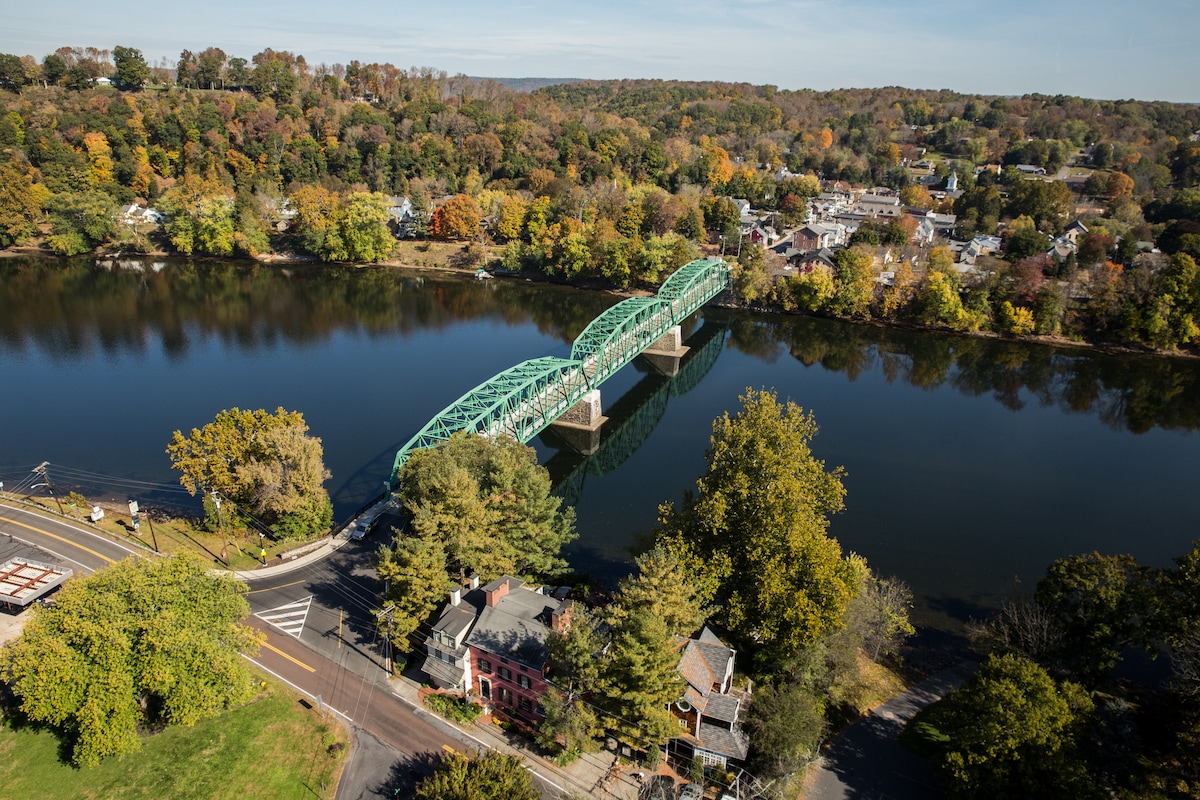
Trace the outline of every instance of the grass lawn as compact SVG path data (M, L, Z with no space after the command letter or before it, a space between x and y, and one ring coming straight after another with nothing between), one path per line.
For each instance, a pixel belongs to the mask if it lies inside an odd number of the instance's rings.
M347 734L339 723L299 704L299 697L279 684L269 683L261 700L188 728L174 727L143 739L143 750L119 760L110 759L93 768L75 768L61 759L59 738L48 730L14 729L7 718L0 727L0 800L78 798L205 798L254 798L258 800L312 798L326 797L333 798L345 759Z
M171 554L183 550L189 550L197 553L206 560L213 560L213 565L237 570L252 569L259 565L260 541L256 533L242 529L232 531L228 528L225 536L201 530L189 520L156 518L152 529L143 512L140 531L134 532L124 505L102 503L106 516L95 526L116 539L135 542L149 549L156 549L163 554ZM268 559L303 545L302 541L275 542L268 539L263 543ZM55 502L46 498L23 498L26 507L57 517ZM84 512L65 506L67 519L86 525Z
M402 240L397 242L394 250L388 263L438 268L455 268L474 271L456 263L455 257L462 254L466 246L466 242L447 242L416 240ZM503 248L493 247L486 247L490 260L499 258Z

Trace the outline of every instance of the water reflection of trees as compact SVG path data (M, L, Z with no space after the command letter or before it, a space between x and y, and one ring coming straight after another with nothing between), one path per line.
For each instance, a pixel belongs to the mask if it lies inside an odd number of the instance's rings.
M280 267L246 263L174 261L156 273L145 260L143 270L97 268L90 259L11 258L0 261L0 343L17 352L34 345L48 358L69 360L98 348L109 353L140 352L156 339L169 357L183 357L194 342L214 338L241 349L257 349L281 341L299 345L325 340L339 331L354 330L370 336L402 334L488 319L514 325L534 324L540 332L569 343L600 311L617 300L607 295L505 281L479 282L455 276L376 267L298 266Z
M619 300L609 295L513 281L477 281L434 273L376 267L268 266L245 263L173 261L160 272L97 268L90 259L0 258L0 347L17 353L33 347L50 360L70 361L98 349L108 354L139 353L156 343L171 357L182 358L194 343L212 338L242 349L320 342L343 330L371 336L400 335L487 319L510 325L533 324L543 334L568 344L605 308ZM793 316L783 317L710 309L705 314L721 318L730 327L730 347L770 363L788 354L802 363L845 374L851 380L876 369L888 380L928 389L949 385L967 395L992 397L1007 408L1018 410L1030 402L1096 416L1109 426L1140 433L1156 428L1191 430L1200 428L1200 363L1188 359L1104 354L996 339L945 335ZM537 354L513 353L513 363Z
M948 385L970 396L990 396L1006 408L1018 411L1031 402L1073 413L1093 414L1110 427L1142 434L1156 427L1172 430L1200 429L1200 363L1190 359L1093 352L999 339L945 335L801 317L767 318L735 314L731 320L731 346L757 357L773 358L786 351L803 364L846 374L852 380L867 371L878 369L889 383L900 381L916 387L933 388Z

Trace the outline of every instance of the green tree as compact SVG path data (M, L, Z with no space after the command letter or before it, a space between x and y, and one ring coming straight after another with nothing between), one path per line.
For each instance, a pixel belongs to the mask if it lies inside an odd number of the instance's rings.
M176 429L167 450L174 468L181 472L180 483L191 493L216 491L243 509L263 519L281 539L309 535L328 526L332 519L332 506L323 484L330 476L323 463L321 440L308 435L308 427L300 412L288 412L279 407L273 415L261 409L252 411L233 408L219 413L214 420L186 437Z
M970 317L963 306L958 289L958 279L956 274L931 270L918 289L917 302L919 310L918 317L925 325L944 325L955 330L963 330L970 326Z
M562 692L552 687L541 699L540 704L544 711L545 716L535 735L536 742L546 750L579 753L594 752L600 749L599 737L603 736L605 730L596 711L580 699L571 700Z
M1141 622L1148 613L1148 591L1144 571L1131 555L1106 556L1094 553L1058 559L1050 565L1045 576L1037 585L1035 601L1055 622L1063 636L1055 659L1074 674L1093 683L1115 667L1127 647L1137 642Z
M747 243L742 246L732 273L734 293L743 303L753 304L768 299L772 289L771 276L766 266L764 249L761 244Z
M818 429L814 419L793 403L778 404L775 392L746 390L738 416L723 415L714 422L706 474L698 481L698 493L686 495L679 512L668 503L660 509L660 543L677 556L704 591L711 591L718 607L717 618L727 629L745 632L770 661L788 657L798 648L813 643L823 632L838 626L849 600L860 590L867 568L857 556L843 557L838 542L827 535L829 517L843 508L842 468L830 470L812 454L811 441Z
M235 201L232 190L217 181L189 174L164 194L160 201L161 208L167 215L166 231L174 247L183 254L202 253L211 255L226 256L234 253L236 228L234 214Z
M15 244L20 244L36 233L42 205L49 198L49 193L41 183L34 183L29 174L13 162L0 163L0 245L5 247Z
M685 573L676 556L661 547L656 547L636 559L638 575L622 579L616 597L608 612L608 621L615 627L620 627L624 621L634 614L644 610L663 620L670 634L688 637L703 625L708 612L700 590Z
M595 689L600 672L599 658L604 646L604 641L600 633L599 620L581 604L572 604L569 625L565 631L551 631L547 636L548 664L553 683L562 695L564 702L570 703Z
M1016 797L1035 798L1085 798L1099 796L1089 778L1078 747L1079 738L1092 713L1092 702L1080 686L1069 683L1057 684L1040 666L1023 658L1007 655L990 657L968 683L947 695L928 722L946 738L934 760L935 768L954 796L984 800Z
M489 580L507 574L518 576L550 576L565 568L560 549L576 537L573 508L560 509L561 499L552 495L549 473L537 463L535 450L507 437L492 441L473 434L459 433L437 446L415 451L398 473L398 497L412 518L415 535L442 541L450 569L462 578L475 572Z
M43 82L47 85L58 84L66 74L67 66L62 57L56 54L50 54L45 56L42 62L42 72Z
M815 693L803 686L793 683L778 685L767 683L756 688L744 721L744 728L751 739L752 749L750 763L753 770L761 778L777 778L796 772L816 760L827 730L824 703Z
M856 249L843 249L836 252L834 259L834 293L829 302L829 311L838 316L868 316L875 284L872 266L872 258L870 254Z
M15 92L19 91L27 82L25 67L19 56L12 54L0 53L0 89Z
M250 699L254 692L253 675L241 655L255 652L262 635L240 623L249 613L244 584L227 575L215 573L193 556L178 555L156 560L130 558L65 584L52 606L36 609L18 640L0 654L0 671L19 697L22 711L32 720L51 725L64 733L74 764L93 765L110 755L123 755L140 749L139 726L165 723L190 725Z
M518 757L504 753L492 751L472 756L453 754L444 757L435 768L434 773L417 786L415 800L538 800L539 795L533 783L533 777Z
M1166 268L1160 274L1157 281L1157 290L1146 312L1144 324L1148 343L1160 349L1173 350L1179 346L1194 341L1200 334L1197 319L1200 314L1200 271L1191 256L1183 252L1172 255Z
M436 539L404 536L397 533L393 546L382 546L376 554L375 565L379 576L385 583L384 602L394 605L391 633L393 645L405 653L413 648L408 638L444 600L452 584L447 574L447 556L442 542Z
M61 255L74 255L90 251L105 242L114 229L117 209L115 201L105 192L91 190L89 191L60 193L49 198L46 203L50 217L52 234L49 239L49 243L54 252Z
M796 308L803 311L818 313L826 311L835 291L833 271L818 267L809 272L796 275L788 279L784 285L781 300L786 308Z
M131 47L117 46L112 52L116 81L122 89L139 90L150 80L150 70L140 50Z
M607 726L615 730L625 742L640 749L652 743L661 744L679 728L667 705L682 697L684 682L678 671L681 652L667 628L665 621L644 608L631 613L615 631L598 682L597 701L608 714Z
M380 193L357 192L346 198L343 211L339 218L341 239L344 245L347 258L352 261L377 262L386 259L392 252L395 242L387 226L389 218L388 210L389 202L387 197Z

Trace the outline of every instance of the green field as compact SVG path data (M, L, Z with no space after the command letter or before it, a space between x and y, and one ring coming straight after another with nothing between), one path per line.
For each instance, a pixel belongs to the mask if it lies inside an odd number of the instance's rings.
M7 718L0 727L0 800L77 798L238 799L270 800L333 797L345 758L347 734L338 722L300 704L298 696L277 684L269 683L261 700L188 728L174 727L143 739L143 750L121 760L111 759L94 768L75 768L63 759L58 736L47 729L15 728Z

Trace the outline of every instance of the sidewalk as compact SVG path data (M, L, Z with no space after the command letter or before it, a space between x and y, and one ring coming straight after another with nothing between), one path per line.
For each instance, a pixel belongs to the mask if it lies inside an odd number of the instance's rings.
M364 520L373 521L380 516L390 503L389 499L385 497L360 513L338 532L332 535L323 543L313 546L300 555L289 558L282 554L283 559L280 563L250 570L238 570L230 573L241 580L250 581L270 577L286 573L306 565L323 559L349 542L351 534L359 522Z
M466 734L484 748L514 755L524 760L538 777L558 790L563 796L606 797L618 800L637 800L640 786L633 775L643 768L632 762L620 765L617 754L608 751L586 754L565 767L560 767L539 755L531 745L520 736L508 733L490 721L477 723L461 728L424 708L419 699L419 685L409 678L399 676L390 681L390 687L395 695L424 714Z

